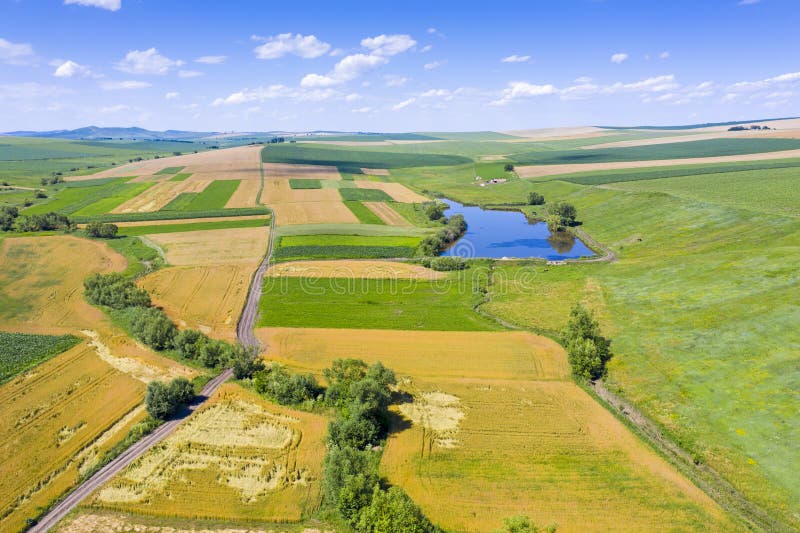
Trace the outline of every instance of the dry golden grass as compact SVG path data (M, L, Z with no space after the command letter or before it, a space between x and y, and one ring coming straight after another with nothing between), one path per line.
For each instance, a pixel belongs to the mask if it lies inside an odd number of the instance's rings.
M518 166L514 169L521 178L534 178L561 174L602 170L609 170L633 168L643 168L682 165L769 160L800 157L800 150L783 150L785 151L727 156L720 156L700 158L689 158L660 160L572 164Z
M119 166L95 174L68 177L65 179L75 181L111 177L142 176L152 176L164 168L173 167L184 167L181 173L193 173L189 180L202 180L206 181L221 180L251 180L260 181L260 158L261 146L244 146L233 148L207 151L195 154L148 160Z
M241 216L226 217L222 219L218 217L196 218L175 220L176 219L165 220L143 221L115 222L114 224L120 227L153 226L161 225L184 224L207 222L213 222L230 221L245 220L268 219L269 215L243 215Z
M569 372L563 349L552 340L524 332L458 332L300 328L258 328L255 334L267 348L264 356L303 370L319 372L337 358L346 357L360 358L370 362L381 361L401 375L424 376L459 379L474 378L499 379L567 379Z
M323 189L291 189L290 199L288 201L292 203L299 202L307 203L310 202L341 202L341 198L338 189L329 188L331 189L321 188Z
M197 266L235 263L255 266L266 252L269 232L269 227L258 227L194 231L158 234L146 236L163 249L168 262L175 266Z
M242 180L237 188L225 205L225 208L238 208L253 207L257 206L257 199L258 193L261 189L261 181L259 180L249 179L251 180Z
M224 384L210 400L165 441L146 453L96 493L90 502L91 506L148 514L193 518L197 517L231 520L296 521L319 505L321 494L320 483L322 458L325 452L324 440L327 420L321 416L295 411L268 403L235 384Z
M159 210L165 206L181 193L200 193L212 182L208 180L190 179L178 182L170 181L165 181L158 183L131 199L126 201L110 212L114 213L151 212Z
M349 278L372 279L412 279L431 280L442 279L446 277L445 273L436 271L414 264L398 262L371 260L325 260L323 261L300 261L275 264L269 268L266 275L274 277Z
M266 180L277 179L322 179L341 180L341 177L336 166L294 164L274 163L264 163L263 167Z
M266 179L264 185L264 190L262 194L262 202L269 205L292 202L292 190L289 183L289 179Z
M430 200L419 194L412 191L400 183L378 182L363 180L355 180L356 187L368 189L376 189L384 191L394 200L398 202L409 203L420 203Z
M390 173L388 169L370 168L363 168L362 166L361 171L365 174L369 175L382 176L389 176Z
M305 224L338 223L347 223L358 224L360 220L340 201L331 201L327 202L269 203L269 207L272 208L277 224L282 225Z
M412 224L393 209L386 202L362 202L366 206L384 222L388 225L397 226L412 226Z
M252 265L243 264L184 267L168 267L149 274L140 280L139 284L149 292L154 303L159 306L181 327L198 329L213 337L234 342L236 338L236 324L243 307L253 269Z
M212 525L206 522L197 523L196 521L183 519L174 520L156 519L116 512L85 510L72 515L57 525L54 531L61 533L98 533L121 532L172 533L275 533L275 526L262 524ZM282 523L277 531L297 533L322 533L322 530L306 528L302 525L288 526Z
M62 494L78 480L79 472L86 471L108 449L124 437L131 424L139 419L142 411L134 412L145 394L143 383L113 368L99 358L92 346L82 343L70 350L38 366L0 387L0 461L2 473L0 483L0 531L21 531L26 518L38 514L38 509Z
M391 483L402 486L432 520L446 530L485 531L499 529L504 517L524 513L540 524L557 522L559 531L615 530L652 531L669 527L676 530L737 530L716 504L628 431L620 422L571 381L436 380L429 382L406 382L401 386L422 401L422 407L401 406L401 410L416 415L419 422L390 436L382 463L382 472Z

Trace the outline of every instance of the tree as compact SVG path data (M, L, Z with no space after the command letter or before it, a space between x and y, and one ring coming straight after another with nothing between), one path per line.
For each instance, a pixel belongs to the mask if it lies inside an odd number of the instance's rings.
M560 217L562 225L566 226L570 226L574 224L577 216L577 209L571 204L563 202L558 202L549 209L551 213Z
M447 208L447 205L439 201L434 201L430 202L423 202L423 209L427 217L432 221L439 220L444 216L444 212Z
M252 378L255 373L264 369L264 363L260 358L257 349L248 349L238 345L234 350L233 354L231 358L234 377L237 379L247 379Z
M543 205L545 202L545 198L540 194L536 192L529 192L528 197L528 205Z
M506 172L510 172L514 171L514 165L510 163L506 163L504 166L504 171Z
M193 400L195 396L194 386L189 380L184 377L178 377L171 381L168 388L169 396L173 404L178 405L187 404Z
M108 223L92 222L86 225L87 234L92 237L99 238L110 239L116 237L119 228L114 224Z
M583 378L593 380L598 379L605 374L607 361L612 357L610 346L611 342L600 334L599 325L590 312L581 305L577 303L571 310L570 319L562 334L562 341L566 348L570 365L574 374Z
M173 341L177 334L177 328L161 309L149 307L147 308L134 308L130 323L131 331L135 337L149 346L157 350L163 350L172 347Z
M15 219L19 216L19 212L17 207L7 206L2 206L0 209L0 230L4 231L8 231L13 228Z
M323 464L324 475L322 483L324 499L327 504L337 509L346 520L357 522L359 510L370 504L373 492L373 487L379 482L377 462L381 456L368 451L362 451L347 447L331 445L326 453Z
M167 386L160 382L156 381L151 381L147 386L145 401L147 412L154 418L160 420L166 419L173 411L174 407L172 404L169 390Z
M424 515L420 509L400 487L392 487L383 492L376 484L370 504L361 511L358 524L358 530L365 533L430 533L439 531Z

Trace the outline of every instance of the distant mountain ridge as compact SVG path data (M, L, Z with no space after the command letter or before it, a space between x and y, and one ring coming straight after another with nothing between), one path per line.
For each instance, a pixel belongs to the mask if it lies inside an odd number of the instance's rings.
M49 138L96 140L101 139L134 139L151 140L158 139L162 140L173 139L189 139L205 137L215 134L217 132L195 132L179 130L153 131L138 127L105 127L89 126L71 130L33 131L16 131L4 133L3 135Z

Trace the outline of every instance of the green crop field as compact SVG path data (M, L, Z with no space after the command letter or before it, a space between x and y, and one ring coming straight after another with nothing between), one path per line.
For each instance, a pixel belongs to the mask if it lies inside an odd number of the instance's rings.
M110 212L125 202L137 196L154 185L154 183L126 183L119 186L114 190L112 194L101 199L74 212L78 216L86 216L101 215Z
M409 236L372 236L350 235L324 234L309 235L283 236L280 240L280 246L304 246L308 245L341 246L345 245L354 246L403 246L415 248L421 240L417 237Z
M392 202L393 200L386 192L378 189L354 188L342 188L338 190L344 201L373 201L377 202L384 201Z
M343 135L316 135L299 137L299 140L304 142L309 141L335 141L358 142L371 142L399 140L407 141L412 140L439 140L440 138L428 134L408 133L384 133L380 134L365 134Z
M249 208L238 208L216 209L197 211L164 211L125 213L119 213L115 214L111 213L101 215L89 216L76 216L72 217L73 221L77 223L100 222L106 222L110 223L119 222L150 221L161 220L203 218L209 218L243 216L260 215L269 214L272 212L266 207L253 207Z
M131 178L116 178L109 180L104 180L100 183L82 187L65 186L51 192L51 197L43 203L33 205L25 210L24 214L40 214L50 212L57 212L69 215L105 198L118 194L131 187L125 182Z
M652 160L736 155L799 149L800 140L792 139L711 139L695 141L627 147L578 150L561 150L514 153L510 158L520 164L538 164L542 165L559 164L592 163Z
M64 335L58 336L0 332L0 383L6 382L10 378L41 363L50 358L71 348L80 342L80 338L70 335Z
M192 173L179 173L168 180L170 181L184 181L192 175Z
M344 203L348 208L358 219L361 224L369 224L382 225L386 223L360 201L345 201Z
M414 255L416 248L400 246L367 246L345 245L305 245L301 246L283 246L275 250L272 257L277 261L289 261L313 259L386 259L409 258Z
M301 235L351 235L374 236L423 236L430 233L430 229L369 224L362 224L356 225L348 223L343 223L339 224L309 224L285 226L280 226L276 228L276 236Z
M224 209L225 205L236 190L240 184L240 180L217 180L210 183L201 193L182 193L162 208L161 211L207 211L219 209Z
M119 228L118 235L123 236L135 236L155 234L207 230L241 228L268 226L270 222L268 218L263 218L259 219L228 220L188 223L165 224L141 226L128 226Z
M485 280L468 270L439 282L430 282L415 280L376 280L372 279L354 280L327 278L269 278L265 281L260 306L260 326L386 329L414 330L485 331L502 329L495 323L474 312L473 307L481 298L481 289Z
M293 178L289 180L290 188L293 189L322 189L322 184L321 180L315 179L297 179Z

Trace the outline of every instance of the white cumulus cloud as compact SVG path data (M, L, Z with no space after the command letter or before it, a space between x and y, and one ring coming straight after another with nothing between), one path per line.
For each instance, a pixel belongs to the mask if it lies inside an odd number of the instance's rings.
M444 61L435 61L424 64L424 69L430 71L430 70L434 70L442 66L447 62Z
M130 90L147 88L151 86L151 84L145 81L127 80L122 81L104 81L100 83L100 87L104 90Z
M534 97L554 94L558 91L553 85L549 84L538 85L522 81L510 82L507 87L503 92L500 98L492 102L491 105L504 105L516 99Z
M531 57L530 55L526 55L522 56L520 55L514 54L501 59L501 62L506 63L521 63L529 61Z
M411 97L392 106L392 110L398 111L416 102L416 98L415 97Z
M64 0L64 5L78 5L82 6L95 7L112 11L118 11L121 7L121 0Z
M60 64L53 73L54 77L69 78L77 76L82 77L87 77L92 75L91 70L87 67L70 60L67 60Z
M176 92L167 92L165 95L165 99L169 100L173 100L178 98L180 97L180 93Z
M301 87L328 87L345 83L358 77L370 70L389 62L385 57L375 55L359 54L354 54L345 57L336 64L331 72L325 75L313 74L306 75L301 81Z
M383 34L375 37L366 38L361 41L361 45L371 51L372 54L383 56L393 56L406 51L417 44L415 40L406 34L387 35Z
M173 60L160 54L157 49L153 47L146 50L133 50L128 52L123 60L117 63L117 70L133 74L165 75L173 69L186 64L182 61L178 60Z
M222 55L205 55L207 56L202 56L196 59L195 58L195 62L205 64L220 64L225 62L228 56Z
M616 64L620 64L628 59L628 57L629 57L627 53L615 53L611 56L610 60L611 62Z
M30 44L22 43L14 43L0 37L0 63L3 63L11 65L25 65L31 63L35 57L32 46Z
M326 53L331 49L331 45L318 39L316 36L312 35L305 36L300 34L285 33L274 36L266 37L253 36L251 39L265 42L254 49L257 58L262 59L276 59L291 54L307 59L320 57Z

